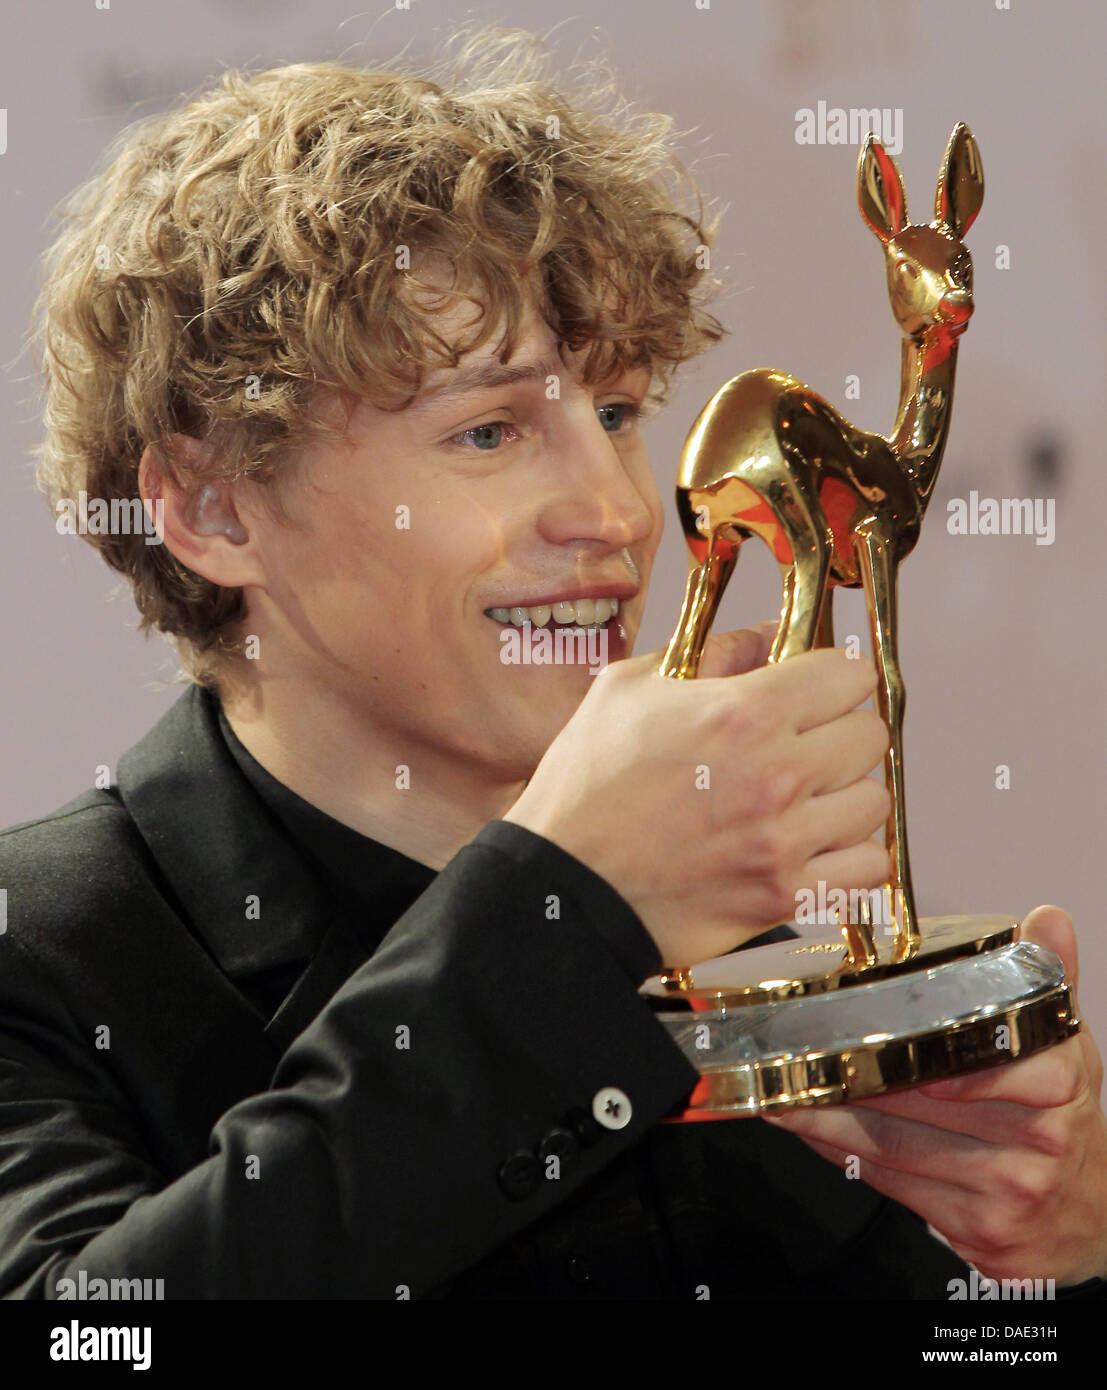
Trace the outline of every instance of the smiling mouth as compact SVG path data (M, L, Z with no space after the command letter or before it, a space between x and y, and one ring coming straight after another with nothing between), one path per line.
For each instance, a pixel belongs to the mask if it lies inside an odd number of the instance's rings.
M502 625L520 627L529 624L533 627L601 627L619 615L621 600L615 597L602 597L593 599L582 599L528 607L492 608L485 611L486 615Z

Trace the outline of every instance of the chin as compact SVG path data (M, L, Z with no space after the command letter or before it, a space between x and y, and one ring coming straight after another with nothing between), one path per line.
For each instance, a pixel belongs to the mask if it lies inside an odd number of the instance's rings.
M562 691L556 696L551 695L539 704L528 702L511 710L499 708L495 729L485 729L485 745L481 759L486 769L494 769L497 779L507 782L528 780L552 743L576 711L587 690L585 686L578 692Z

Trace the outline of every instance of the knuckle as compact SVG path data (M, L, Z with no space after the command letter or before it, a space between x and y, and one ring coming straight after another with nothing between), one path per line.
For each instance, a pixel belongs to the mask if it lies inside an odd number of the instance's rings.
M780 823L772 818L758 824L750 839L748 860L750 869L768 883L781 875L790 853L789 839Z
M866 741L866 747L870 749L875 763L882 759L890 743L890 737L887 725L879 715L871 711L860 711L862 722L860 732Z
M1051 1064L1050 1073L1049 1098L1054 1106L1063 1106L1075 1101L1080 1094L1084 1081L1084 1073L1079 1061L1077 1050L1057 1049L1049 1059Z
M1008 1218L1004 1212L995 1211L981 1214L976 1217L973 1247L978 1252L978 1258L973 1262L979 1265L985 1261L1002 1261L1005 1253L1014 1246L1007 1228Z
M979 1204L972 1214L972 1230L969 1238L972 1247L982 1255L992 1260L999 1259L1016 1244L1014 1232L1018 1227L1018 1217L1003 1200Z
M1011 1165L1000 1171L997 1186L1008 1200L1021 1207L1039 1198L1043 1191L1036 1171L1030 1163L1022 1162L1017 1165Z
M870 841L859 847L858 870L855 876L858 885L867 888L877 888L890 880L892 866L891 855L885 847Z
M796 912L796 894L790 882L780 878L764 881L758 900L761 920L768 924L790 921L794 919Z
M736 903L739 918L743 921L762 927L793 920L796 912L796 893L792 875L779 866L776 845L768 846L764 859L756 857L748 845L737 853L732 843L708 855L702 872L689 886L689 890L707 891L707 900L721 921L735 919Z
M1074 1138L1073 1127L1068 1113L1057 1114L1055 1110L1047 1110L1037 1117L1033 1124L1028 1137L1036 1150L1048 1159L1064 1159L1073 1148Z
M1049 1165L1024 1161L1004 1171L1000 1186L1020 1217L1040 1206L1050 1195L1052 1188L1052 1173Z
M767 815L777 815L790 807L800 791L804 780L801 770L793 761L778 761L763 768L756 776L753 789L753 808L755 812Z
M730 699L723 702L721 707L723 732L730 736L737 736L755 740L763 739L776 725L779 715L774 703L767 694L759 690L744 693L741 699Z
M867 815L874 830L887 820L892 808L892 799L884 783L866 777L861 784L866 802Z
M784 837L776 832L768 832L747 858L742 876L748 893L756 903L762 920L769 922L789 921L795 917L797 902L797 881L789 861L789 850Z

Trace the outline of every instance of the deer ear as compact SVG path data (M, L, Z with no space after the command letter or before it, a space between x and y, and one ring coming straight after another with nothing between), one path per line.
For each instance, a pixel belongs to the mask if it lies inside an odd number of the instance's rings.
M984 194L984 180L979 150L970 129L962 122L953 129L939 177L935 201L935 217L946 223L958 238L962 238L980 211Z
M874 233L883 241L889 240L900 232L907 224L906 198L902 178L894 160L870 131L866 139L858 162L858 200L862 217Z

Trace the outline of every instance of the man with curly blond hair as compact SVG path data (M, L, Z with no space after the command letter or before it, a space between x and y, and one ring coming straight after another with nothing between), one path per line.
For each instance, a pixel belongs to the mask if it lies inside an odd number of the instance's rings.
M664 514L638 424L665 397L674 371L722 335L705 305L712 229L687 195L664 117L637 114L597 90L572 101L551 85L530 40L484 36L455 66L422 76L319 62L224 78L171 112L125 132L104 168L69 201L37 310L48 397L39 475L53 502L143 503L158 520L157 544L131 526L87 536L132 585L142 624L174 639L190 682L175 707L119 764L118 781L0 839L10 929L0 940L0 1291L13 1297L97 1298L116 1281L148 1281L168 1298L819 1296L832 1284L861 1296L942 1297L967 1263L887 1191L878 1163L857 1183L794 1136L763 1122L661 1126L698 1080L637 990L663 964L690 963L740 947L792 915L799 886L876 887L890 868L874 837L889 813L878 769L888 734L863 704L876 684L871 668L828 650L768 668L765 631L717 635L695 686L657 677L657 654L631 658ZM1069 1286L1107 1273L1107 1223L1086 1218L1032 1237L1039 1273ZM1007 1258L951 1201L931 1208L901 1192L983 1268ZM538 659L556 635L608 662ZM1099 1114L1069 1123L1069 1147L1103 1142ZM710 797L692 792L692 768L718 768ZM985 1173L980 1153L957 1174Z

